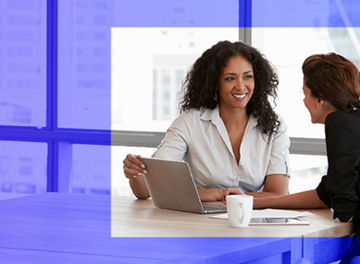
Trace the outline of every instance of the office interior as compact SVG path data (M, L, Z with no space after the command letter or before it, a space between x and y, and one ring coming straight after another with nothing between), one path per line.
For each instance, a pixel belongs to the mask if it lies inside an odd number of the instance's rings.
M359 4L355 1L318 0L314 1L262 1L240 0L213 1L201 0L137 1L119 0L0 0L0 200L53 193L102 197L109 202L109 196L135 198L122 171L122 161L128 152L148 157L154 152L172 121L179 113L178 104L182 94L181 86L187 72L196 58L206 49L220 40L242 41L259 49L273 64L278 71L280 82L276 110L286 121L291 142L291 168L290 193L312 189L318 185L322 175L326 174L327 164L323 125L313 125L303 104L301 62L312 53L338 52L351 60L360 68L360 31L356 14Z

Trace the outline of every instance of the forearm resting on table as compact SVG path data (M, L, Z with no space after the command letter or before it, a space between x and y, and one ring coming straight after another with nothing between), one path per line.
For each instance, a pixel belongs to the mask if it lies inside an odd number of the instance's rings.
M273 197L276 196L276 197L280 196L287 195L287 193L283 193L269 192L264 191L260 192L247 192L244 194L249 195L250 195L254 197L255 198L269 197Z
M149 191L148 190L143 176L137 176L137 177L129 179L129 183L133 193L139 199L146 199L150 197Z
M320 199L317 194L315 189L308 191L287 195L283 195L262 197L254 197L254 208L257 209L265 208L286 209L311 209L328 208Z
M198 189L198 193L200 197L201 201L205 202L218 201L223 200L222 189L217 189L213 188L215 189Z
M261 192L248 192L245 194L250 195L251 195L255 197L265 197L276 196L285 195L289 194L288 188L289 182L289 176L284 174L272 174L267 176L266 175L263 191Z

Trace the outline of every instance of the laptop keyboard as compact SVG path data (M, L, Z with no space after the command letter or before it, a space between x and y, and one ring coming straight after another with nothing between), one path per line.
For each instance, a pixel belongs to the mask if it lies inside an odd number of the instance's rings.
M226 207L225 205L213 204L205 204L204 202L203 207L205 211L211 211L226 212Z

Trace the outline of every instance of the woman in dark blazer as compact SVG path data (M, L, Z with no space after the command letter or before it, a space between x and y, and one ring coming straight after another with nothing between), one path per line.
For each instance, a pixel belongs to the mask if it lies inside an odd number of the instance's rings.
M360 255L360 138L360 73L356 66L344 57L334 53L313 55L305 60L302 67L304 78L303 90L304 94L304 103L310 114L312 123L318 123L325 124L325 129L328 164L328 171L316 189L295 194L254 199L254 208L332 208L334 212L333 217L343 222L354 222L355 234L351 248L341 263L349 263L355 257Z

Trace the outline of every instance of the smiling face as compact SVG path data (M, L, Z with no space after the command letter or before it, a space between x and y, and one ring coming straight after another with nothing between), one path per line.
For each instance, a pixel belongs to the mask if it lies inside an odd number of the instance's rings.
M220 75L219 82L219 88L218 86L221 107L237 108L246 109L246 106L249 101L250 100L254 90L255 84L253 69L252 65L248 60L243 57L239 55L230 58L226 66Z

